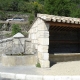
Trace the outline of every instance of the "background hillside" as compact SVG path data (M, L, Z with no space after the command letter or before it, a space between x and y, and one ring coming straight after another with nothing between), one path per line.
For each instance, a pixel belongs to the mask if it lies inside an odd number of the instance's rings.
M7 15L10 16L8 13L11 12L15 13L15 12L23 14L22 13L24 14L25 12L26 14L30 13L34 15L35 17L37 13L46 13L55 15L66 16L76 17L80 17L80 0L0 0L0 19L1 19L5 20L7 17Z
M35 18L36 18L37 14L38 13L49 14L63 16L71 17L75 17L80 18L80 0L0 0L0 20L4 20L5 21L7 19L12 18L16 16L24 18L26 21L25 20L26 24L19 24L16 26L20 26L16 28L20 28L22 32L23 31L24 32L25 30L25 32L29 30L30 28L30 26ZM1 30L0 34L3 35L1 34L3 30L6 31L12 31L12 26L14 25L10 24L5 24L5 27L4 24L0 24L0 32ZM27 34L25 33L24 33L25 35ZM10 33L9 35L11 35Z

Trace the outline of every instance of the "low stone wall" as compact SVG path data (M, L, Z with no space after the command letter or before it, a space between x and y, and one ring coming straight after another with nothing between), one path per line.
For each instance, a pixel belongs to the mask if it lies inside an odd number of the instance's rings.
M30 55L18 56L14 56L10 55L12 56L3 54L2 57L1 62L3 66L11 66L22 65L26 66L27 65L35 65L37 62L37 56L35 55Z

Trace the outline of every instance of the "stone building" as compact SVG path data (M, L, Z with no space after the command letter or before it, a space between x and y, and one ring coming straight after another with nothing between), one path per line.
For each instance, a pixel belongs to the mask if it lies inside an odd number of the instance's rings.
M29 38L31 39L32 47L36 47L35 48L37 52L38 58L39 63L40 61L41 67L50 67L50 62L53 58L53 61L57 61L61 60L62 61L66 59L67 61L67 59L72 60L80 59L79 55L80 51L80 20L79 18L75 18L69 17L59 16L44 14L39 14L38 13L37 18L33 24L30 30L29 31ZM61 59L60 57L61 55ZM64 57L65 56L67 57Z

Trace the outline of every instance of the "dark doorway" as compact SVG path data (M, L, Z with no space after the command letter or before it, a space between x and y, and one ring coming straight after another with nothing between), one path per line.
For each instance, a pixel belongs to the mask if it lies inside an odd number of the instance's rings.
M67 27L55 26L50 26L49 33L50 34L49 41L50 45L49 43L49 52L50 54L59 53L80 53L80 29L78 28Z

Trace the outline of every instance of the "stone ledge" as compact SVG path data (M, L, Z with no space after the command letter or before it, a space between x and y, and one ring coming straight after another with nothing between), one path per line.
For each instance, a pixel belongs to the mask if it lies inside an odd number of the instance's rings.
M15 79L16 78L16 74L12 73L8 73L2 72L0 74L1 74L1 78L6 78Z
M35 65L37 61L37 59L36 55L28 55L24 56L26 55L22 56L14 56L2 55L2 59L1 62L3 66L11 66L22 65L26 66L27 65Z
M67 54L63 53L65 54L49 54L49 60L55 62L60 62L69 61L73 61L80 60L80 53L71 53Z
M25 80L26 78L26 74L16 74L16 79Z
M19 79L20 80L80 80L80 76L60 76L46 75L34 75L20 74L10 73L0 72L0 74L1 78L5 78L17 80Z

